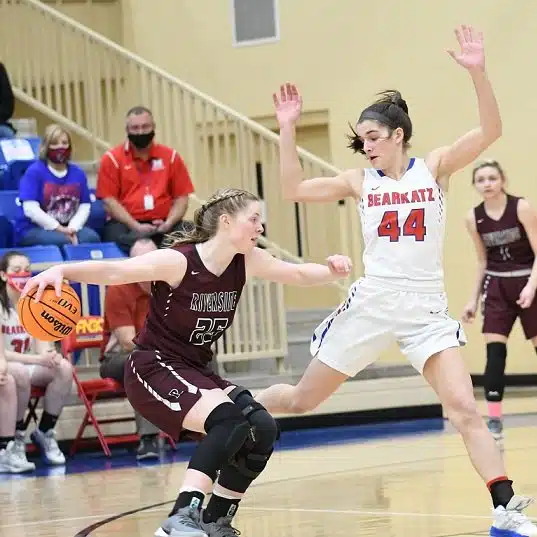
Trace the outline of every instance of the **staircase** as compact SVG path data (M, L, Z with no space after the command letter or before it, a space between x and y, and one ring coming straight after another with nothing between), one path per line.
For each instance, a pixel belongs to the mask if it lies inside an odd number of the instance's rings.
M102 153L124 137L124 113L134 104L143 104L153 110L158 129L158 141L177 148L191 172L196 190L193 201L197 204L219 187L225 185L257 192L257 175L261 169L264 179L264 202L267 232L261 243L280 258L299 263L304 259L321 262L331 253L346 253L354 259L359 259L357 210L350 203L310 205L283 203L279 185L278 136L262 126L47 5L36 0L0 0L0 55L8 65L16 98L86 140L90 146L93 160L98 161ZM234 350L230 354L234 360L248 352L265 356L285 356L285 302L295 308L328 308L339 302L348 285L339 283L310 292L273 285L250 286L243 302L243 312L231 337ZM331 175L338 172L334 166L301 149L299 153L307 177ZM274 320L277 331L261 334L257 317ZM255 348L247 348L245 341L252 337L256 341Z

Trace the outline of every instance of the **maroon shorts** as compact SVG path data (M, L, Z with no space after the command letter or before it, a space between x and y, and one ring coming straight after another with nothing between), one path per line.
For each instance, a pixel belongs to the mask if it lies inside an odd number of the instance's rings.
M157 351L135 350L131 354L125 366L124 385L129 401L135 410L161 430L170 435L177 442L180 434L183 429L182 424L186 415L201 397L200 389L210 390L218 388L223 390L233 384L225 380L209 370L194 367L179 357L165 357Z
M483 282L482 299L483 333L498 334L508 337L518 316L526 338L530 339L537 336L537 297L529 308L521 309L517 303L520 293L528 281L528 276L518 277L502 277L486 275Z

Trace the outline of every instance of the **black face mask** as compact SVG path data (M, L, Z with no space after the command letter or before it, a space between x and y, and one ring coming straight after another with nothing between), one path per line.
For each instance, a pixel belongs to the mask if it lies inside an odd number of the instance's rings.
M131 143L138 149L146 149L151 143L155 135L155 131L150 131L152 132L141 134L128 134L128 138Z

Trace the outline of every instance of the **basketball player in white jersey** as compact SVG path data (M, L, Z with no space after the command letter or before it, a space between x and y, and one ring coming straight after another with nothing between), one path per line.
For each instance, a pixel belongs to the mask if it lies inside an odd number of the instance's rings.
M24 418L27 408L32 386L46 388L43 403L44 409L37 427L31 434L31 439L39 448L45 462L50 465L65 465L65 456L61 451L55 438L55 426L72 386L72 365L53 349L51 343L37 340L29 335L20 322L16 308L22 289L31 276L29 259L24 255L16 251L9 251L0 260L0 329L2 336L5 356L7 360L7 371L15 380L17 396L15 427L8 437L1 440L5 449L4 458L0 458L0 471L15 473L22 467L24 472L35 469L34 463L27 461L25 453L25 438L26 434ZM0 422L11 421L11 416L6 408L0 408Z
M322 177L306 180L296 150L295 125L300 116L302 100L295 86L288 84L281 88L281 96L274 96L277 117L280 127L280 161L284 198L297 202L335 202L344 198L355 199L362 221L365 276L354 283L345 302L317 328L312 339L311 349L314 357L297 386L279 384L262 391L256 399L272 413L301 412L315 408L328 397L345 381L374 361L382 350L395 340L404 354L435 390L450 420L462 436L475 469L487 484L494 505L494 521L489 534L498 537L536 536L537 528L521 511L534 500L514 495L511 481L507 478L500 452L477 408L470 378L459 350L465 339L460 323L449 316L443 281L442 255L445 215L445 194L451 174L472 162L501 135L502 127L498 106L486 72L482 34L467 26L462 26L455 31L461 50L449 55L470 74L477 96L480 125L450 145L433 150L423 159L409 157L406 150L413 131L407 105L398 92L385 92L381 99L363 111L350 138L350 148L365 155L372 167L364 169L351 169L331 178Z

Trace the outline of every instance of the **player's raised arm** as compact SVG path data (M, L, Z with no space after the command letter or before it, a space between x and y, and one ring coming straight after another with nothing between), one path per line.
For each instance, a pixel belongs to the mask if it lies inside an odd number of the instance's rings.
M324 202L337 201L349 197L359 197L358 187L360 172L354 169L348 170L334 177L322 177L305 179L303 169L298 156L296 144L296 123L300 116L302 105L302 99L295 85L287 83L281 86L279 96L275 93L273 97L277 118L280 128L280 177L284 199L305 202Z
M286 262L276 258L266 251L256 247L246 258L246 271L248 277L255 277L290 285L307 286L322 285L348 276L352 268L352 262L347 256L335 255L328 257L326 265L311 263L297 264Z
M454 30L460 47L459 53L452 50L448 51L454 60L469 72L476 92L479 115L479 126L471 130L455 141L452 145L440 148L431 153L429 160L436 172L437 180L444 181L452 174L468 165L478 157L495 141L502 135L502 123L499 109L494 92L486 71L483 33L470 26L463 25Z
M105 285L119 285L137 282L156 281L164 281L174 287L180 283L186 271L186 260L183 254L171 249L163 249L150 252L139 256L117 261L86 261L77 263L57 265L42 272L30 279L27 283L21 296L26 296L33 288L38 288L35 300L39 301L44 290L48 286L55 287L57 295L61 296L61 284L64 279L90 284Z

